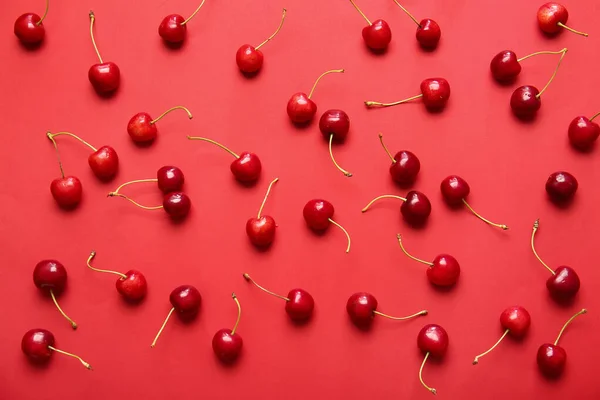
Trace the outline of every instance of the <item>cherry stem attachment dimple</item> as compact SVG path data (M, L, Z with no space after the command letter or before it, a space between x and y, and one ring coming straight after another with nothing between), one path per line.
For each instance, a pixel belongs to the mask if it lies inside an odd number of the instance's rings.
M437 394L437 392L435 388L430 387L423 381L422 376L422 372L426 362L430 354L431 353L427 352L420 367L419 372L419 379L422 385L433 394Z
M574 319L580 315L587 313L587 309L583 309L581 310L570 318L563 326L556 339L554 342L555 347L558 343L563 333L566 328Z
M199 11L204 4L205 2L205 0L203 0L199 6L197 8L187 19L183 21L180 25L183 26L189 22Z
M532 57L539 55L553 55L562 54L564 51L564 49L559 50L561 51L540 51L529 54L523 57L517 59L517 62L520 62Z
M491 348L475 357L472 363L473 365L477 365L479 361L479 357L480 358L486 355L496 348L509 332L511 330L507 329L506 329L504 333L500 338Z
M391 198L398 199L403 201L407 201L407 199L399 196L393 195L381 195L370 201L370 202L360 211L364 213L365 212L377 201L381 199L387 198Z
M118 187L115 191L108 193L107 197L120 197L125 199L140 208L148 210L156 210L164 208L162 205L158 206L144 206L132 199L127 196L120 193L119 192L122 188L128 185L136 183L156 182L159 181L155 178L150 179L144 179L131 181L124 183Z
M326 75L330 74L331 73L343 73L346 71L343 69L333 69L335 70L330 70L323 73L317 78L308 96L309 100L311 98L314 92L317 85L321 79L322 78Z
M422 310L414 314L408 316L402 317L394 317L387 314L385 314L375 310L375 311L372 312L376 315L378 315L389 319L396 320L406 320L411 319L418 316L423 316L428 314L428 310Z
M354 7L366 21L370 27L372 24L371 22L366 16L355 3L353 0L350 0L351 3Z
M241 306L239 301L235 293L232 293L232 297L233 299L236 303L238 310L238 314L237 319L233 328L232 327L231 335L234 335L237 328L239 324L241 316Z
M49 0L46 0L46 7L43 15L40 20L36 23L36 27L37 26L41 25L42 21L46 18L48 12L49 6Z
M381 133L378 134L382 146L385 151L392 161L392 163L396 163L396 161L388 149L383 140L383 134Z
M161 327L158 332L153 341L151 345L151 348L154 348L156 344L159 337L164 329L172 314L175 310L174 306L169 312Z
M269 185L266 193L264 197L261 205L258 212L257 219L260 219L262 211L265 205L270 192L273 185L275 183L279 180L279 178L275 178L275 179L271 181Z
M428 262L413 256L409 253L406 250L403 245L402 238L401 234L397 234L397 239L400 247L404 254L410 258L416 261L427 265L431 267L435 264Z
M557 25L571 32L582 36L586 37L590 36L588 34L580 31L578 31L566 25L561 22L558 22Z
M550 268L539 256L535 248L534 243L534 238L536 233L539 228L539 219L536 219L535 223L534 221L533 229L531 237L531 247L534 254L540 263L545 267L554 275L555 275L555 271Z
M58 303L54 294L53 290L50 290L50 294L53 301L56 307L63 317L69 321L73 329L76 330L78 326L62 309Z
M190 140L199 140L208 142L213 144L221 148L229 153L236 158L240 159L240 156L223 145L213 140L207 138L201 137L196 137L188 136L186 137Z
M349 234L344 227L330 218L328 218L328 221L343 231L347 238L347 246L346 253L349 253L351 245L351 239Z
M96 251L92 251L89 256L87 260L87 266L92 270L98 272L109 273L117 275L119 275L121 278L125 279L128 277L124 274L119 272L108 270L98 269L91 266L91 262L96 255Z
M569 49L565 48L562 50L562 54L551 77L544 87L542 89L536 96L538 100L551 83L555 77L557 73L562 61L568 50Z
M51 132L47 132L47 134L48 138L52 139L57 136L64 135L66 135L72 137L76 139L88 147L93 151L97 151L97 149L93 146L73 133L67 132L59 132L52 134Z
M588 120L592 121L597 117L600 115L600 112L599 112L595 114Z
M401 8L403 12L407 14L417 25L420 29L421 27L421 25L411 13L396 0L392 0L396 3L397 6Z
M342 172L346 177L352 177L352 173L342 168L336 161L333 155L332 148L332 144L334 135L330 133L329 144L329 151L330 157L336 168Z
M289 302L291 300L290 299L284 296L280 295L268 290L261 286L252 279L248 273L244 273L243 276L245 280L253 284L261 290L271 295Z
M61 177L64 178L65 176L63 168L59 150L56 142L49 132L47 132L47 136L51 142L52 142L55 149L60 170L61 174Z
M151 126L152 125L154 124L171 112L175 110L181 109L185 111L188 115L189 119L192 119L193 117L191 113L186 107L182 106L176 106L169 109L164 112L158 117L157 118L150 121Z
M503 230L507 230L509 229L507 225L494 223L485 218L476 212L467 202L464 198L462 200L465 206L478 218L484 222L492 226L500 228Z
M90 34L94 49L101 64L102 62L103 64L103 60L100 54L94 38L93 28L95 20L95 16L93 11L89 11L90 23Z
M405 103L423 97L423 94L419 94L412 97L398 101L389 103L384 103L372 101L366 101L364 102L367 108L378 107L388 107L397 105Z
M48 346L49 349L55 352L68 356L78 359L83 365L83 366L89 370L93 370L89 363L85 362L82 358L74 354L58 349L52 346Z
M282 17L279 25L276 31L269 37L264 41L257 46L256 45L255 50L259 50L260 48L271 40L278 34L282 27L285 19L287 10L284 8L282 12Z

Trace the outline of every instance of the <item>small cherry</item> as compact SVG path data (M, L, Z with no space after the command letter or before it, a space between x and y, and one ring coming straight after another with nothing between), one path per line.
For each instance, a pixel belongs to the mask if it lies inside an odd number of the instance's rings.
M175 288L171 293L169 299L172 307L150 347L155 347L158 339L165 327L173 312L176 311L179 316L182 320L189 321L195 318L199 312L202 301L201 293L193 286L189 285L183 285Z
M600 135L600 125L592 121L600 115L600 112L588 119L586 116L579 116L572 120L568 129L568 137L572 146L580 150L587 150L591 148Z
M527 310L521 306L511 306L503 311L500 316L500 324L504 330L504 334L500 338L490 349L476 356L473 362L473 365L478 364L480 358L486 355L496 348L505 337L509 334L516 338L521 338L525 336L529 329L531 322L531 317Z
M489 225L500 228L507 231L508 227L507 225L494 223L485 218L480 215L467 203L466 198L470 192L470 188L467 182L462 178L456 175L450 175L443 180L441 184L441 190L443 198L449 205L454 206L464 205L478 218Z
M281 21L276 31L264 41L255 47L248 44L243 45L236 51L236 63L241 72L245 74L253 74L259 71L262 67L264 58L263 54L259 49L276 36L282 28L286 15L287 10L284 7L282 15Z
M113 62L104 62L99 52L94 38L93 29L95 18L93 11L89 11L90 23L90 32L91 40L100 63L91 66L88 73L88 77L92 85L97 92L101 94L107 94L115 91L120 86L120 68Z
M278 180L276 177L269 185L262 203L259 209L257 217L248 219L246 226L246 232L251 242L258 247L264 247L268 246L273 242L275 235L277 226L275 221L272 217L267 215L261 216L261 214L272 187Z
M413 256L406 251L403 244L401 235L398 233L397 237L401 250L411 259L427 265L429 266L427 273L427 277L430 282L436 286L445 287L453 286L457 282L460 275L460 266L457 260L452 256L448 254L439 254L432 262L428 262Z
M573 33L587 37L589 34L578 31L565 25L568 19L568 11L563 5L554 2L550 2L542 5L537 12L537 18L539 27L544 33L551 34L556 34L563 28Z
M520 62L532 57L539 55L546 54L552 55L563 54L564 49L559 51L541 51L535 52L520 58L511 50L505 50L498 53L492 60L490 64L490 67L492 75L498 82L505 83L513 82L520 73L522 68Z
M166 194L171 192L180 191L182 190L185 181L183 172L178 167L170 166L162 166L157 172L157 183L159 188L162 192Z
M31 329L24 334L21 344L21 348L24 354L34 363L43 364L48 362L54 352L75 358L81 362L83 366L89 370L93 368L86 362L83 359L76 355L59 349L55 347L55 337L51 332L45 329Z
M553 201L558 202L564 202L572 199L578 188L578 180L571 174L564 171L559 171L551 174L548 178L545 185L546 192Z
M230 154L236 158L231 164L230 169L237 180L243 183L253 183L257 181L260 176L262 168L262 165L260 160L256 154L248 152L241 152L239 155L223 145L213 140L207 138L187 136L188 140L196 140L205 141L213 144L228 152Z
M383 140L383 135L379 132L379 138L382 146L392 162L389 171L392 178L395 182L401 185L410 185L415 181L420 169L420 161L414 153L404 150L399 151L393 156L387 148Z
M67 316L59 305L56 297L64 291L67 280L67 271L63 264L56 260L47 259L39 262L36 265L33 272L33 280L36 287L44 293L49 294L59 312L71 325L72 329L77 329L77 325L71 318Z
M176 44L184 41L187 33L187 24L199 11L206 0L203 0L196 10L186 19L180 15L174 14L169 15L164 18L159 26L158 31L159 34L164 41L169 43Z
M560 266L553 271L538 255L534 245L535 234L539 228L539 219L534 222L531 240L531 247L534 254L540 263L550 271L552 275L546 282L546 286L551 296L557 301L562 302L572 299L576 295L580 288L580 280L576 272L571 267L565 266Z
M45 28L42 22L47 16L49 5L49 0L46 0L46 8L42 17L34 13L26 13L17 18L14 25L14 32L17 37L23 44L34 45L42 42L45 36Z
M291 320L298 322L303 322L309 320L312 316L314 309L314 299L308 292L303 289L297 288L290 290L287 297L277 294L266 289L258 284L251 278L249 274L245 273L243 276L246 281L251 283L266 293L286 301L285 310Z
M129 270L124 274L116 271L99 269L92 267L91 262L96 255L96 251L92 251L87 260L87 266L92 270L98 272L109 273L117 275L120 277L116 282L116 290L127 300L134 301L138 301L144 298L147 292L147 283L145 277L141 272L134 270Z
M393 1L401 8L403 12L407 14L415 24L417 24L416 38L422 48L428 49L432 49L436 48L439 42L441 35L441 30L438 24L434 20L428 19L424 19L419 22L413 15L396 0Z
M91 149L93 152L88 158L88 163L94 174L98 178L101 180L110 180L117 174L119 165L119 159L115 150L110 146L102 146L101 148L97 149L93 146L79 137L69 132L60 132L52 134L51 132L47 132L47 137L52 141L56 136L65 135L70 136L76 139Z
M433 394L437 393L436 389L428 386L422 379L422 371L427 360L430 356L438 358L442 358L446 353L449 343L448 335L444 328L435 324L429 324L424 326L418 334L417 341L417 345L420 350L426 354L419 370L419 379L422 385Z
M352 177L352 173L351 173L339 166L334 157L332 151L332 145L334 140L339 143L344 142L349 132L350 122L348 115L344 111L336 109L331 109L324 112L319 121L319 128L324 138L329 141L329 154L332 161L336 168L340 171L347 177Z
M303 210L303 215L308 227L316 231L324 231L332 224L341 229L347 237L347 244L346 253L350 252L351 241L350 236L346 230L346 229L332 219L334 212L334 207L330 202L320 199L314 199L307 202Z
M537 353L537 364L541 372L545 375L551 378L557 378L563 373L566 363L567 356L566 352L558 343L563 333L567 327L574 319L580 315L587 313L587 309L583 309L571 317L563 326L556 339L553 344L547 343L540 346Z
M215 354L223 363L230 363L236 360L240 354L243 346L243 338L238 334L236 334L236 330L239 324L241 316L241 307L238 299L235 293L232 293L232 298L236 303L238 310L238 315L234 327L231 329L222 329L216 332L212 341L212 347Z
M351 3L368 24L362 31L362 36L365 43L372 51L382 51L386 49L391 41L392 35L391 30L387 22L381 19L378 19L373 22L371 22L355 3L353 0L350 0Z
M154 120L147 112L141 112L134 115L129 121L127 127L127 131L131 139L136 143L150 143L156 139L158 131L155 124L168 114L175 110L181 109L187 113L189 119L193 118L192 114L186 107L180 106L175 106L165 111L158 117Z
M292 95L287 105L287 114L292 122L298 124L303 124L312 121L317 111L317 105L311 98L321 78L331 73L343 73L345 69L337 69L333 70L330 70L323 73L317 78L309 94L307 95L303 92L298 92Z
M82 196L82 185L80 180L74 176L65 176L58 147L53 138L49 137L54 146L61 174L61 178L56 178L51 182L50 189L53 197L59 206L64 209L73 209L80 203Z
M377 311L378 302L372 294L364 292L357 292L350 296L347 302L346 310L352 322L357 326L361 328L369 328L375 316L380 316L394 320L407 320L419 316L423 316L428 314L428 310L422 310L412 315L401 317L396 317Z
M409 98L394 102L388 103L384 103L372 101L365 101L366 108L381 107L388 107L397 105L421 98L423 98L423 103L429 111L441 111L446 105L450 96L450 86L447 80L443 78L429 78L422 81L420 86L421 94Z
M403 201L400 210L402 216L409 224L419 226L425 223L431 213L431 204L428 198L423 193L416 191L411 191L407 193L406 198L394 195L381 195L370 201L361 211L364 213L377 201L381 199L388 198L398 199Z

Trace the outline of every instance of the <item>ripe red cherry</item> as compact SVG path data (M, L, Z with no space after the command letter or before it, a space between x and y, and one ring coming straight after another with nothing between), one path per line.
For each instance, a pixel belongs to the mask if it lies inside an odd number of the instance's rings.
M59 305L56 297L60 295L65 289L67 280L67 271L63 264L56 260L47 259L38 262L34 268L33 275L33 279L35 286L45 294L49 294L56 307L61 314L71 325L73 329L77 329L77 325L71 318L66 315Z
M516 54L512 51L508 50L504 50L497 54L492 60L490 64L490 67L492 75L498 82L513 82L520 73L522 69Z
M421 94L416 95L399 101L389 103L385 103L373 101L365 101L366 108L381 107L389 107L401 104L421 98L423 99L423 103L429 111L441 111L446 105L450 96L450 87L448 81L443 78L429 78L422 81L420 86Z
M541 106L540 93L536 87L532 86L522 86L514 90L510 100L510 105L513 112L518 118L533 118Z
M134 270L128 270L125 274L110 270L99 269L92 267L91 262L96 255L96 251L92 251L87 261L87 266L91 269L97 272L109 273L120 276L116 283L116 290L122 295L124 299L131 301L138 301L144 298L147 292L147 282L144 276L141 272Z
M406 320L423 315L427 315L427 310L423 310L411 315L404 317L394 317L377 311L378 302L372 294L364 292L358 292L350 296L347 302L346 309L351 320L357 327L365 329L369 328L373 320L376 315L395 320Z
M179 219L183 218L187 216L190 210L191 206L191 200L185 193L181 192L173 192L165 195L163 199L163 206L165 211L171 218L175 219Z
M45 28L43 24L43 21L47 15L49 2L47 0L46 5L46 9L44 14L40 19L40 16L34 13L29 13L23 14L16 19L14 26L14 32L17 37L23 44L30 45L35 45L41 43L45 36Z
M382 146L392 161L389 171L392 178L395 182L401 185L410 185L415 181L420 169L420 161L414 153L406 150L399 151L393 156L389 151L383 141L383 135L379 132L379 138Z
M322 77L331 73L343 73L345 69L339 69L335 70L330 70L323 73L316 80L309 94L307 95L303 92L298 92L293 95L288 102L287 107L287 114L292 122L298 124L304 124L313 120L317 110L317 105L311 98L317 85Z
M115 91L120 86L120 68L113 62L104 62L98 50L93 33L93 27L95 20L95 16L92 10L89 14L90 18L90 33L92 42L100 63L92 65L89 70L88 75L90 82L96 91L101 94L108 94Z
M546 191L552 200L560 202L570 200L575 194L578 188L578 180L571 174L564 171L558 171L550 175L547 180L545 186Z
M320 199L314 199L307 202L303 210L303 216L308 227L316 231L324 231L332 224L333 224L342 230L346 235L348 244L347 245L346 253L348 253L350 249L351 241L349 234L343 227L332 219L334 212L334 207L330 202Z
M371 22L355 3L353 0L350 0L351 3L361 16L364 18L368 25L362 29L362 36L365 43L372 51L381 51L386 50L391 40L392 34L389 25L384 20L380 19Z
M165 194L176 191L181 191L183 187L185 180L182 170L177 167L173 166L162 166L157 172L157 183L160 190Z
M565 25L569 16L566 8L561 4L553 2L549 2L542 5L538 10L537 14L538 26L544 33L551 34L556 34L564 28L574 33L587 37L587 33L577 31Z
M48 362L54 352L72 357L78 359L86 368L91 370L91 366L77 355L60 350L55 347L55 337L51 332L45 329L31 329L25 333L22 339L21 346L22 351L28 358L31 362L38 364L44 364Z
M344 111L336 109L331 109L324 112L319 121L319 128L323 136L329 143L329 154L334 166L346 176L351 177L351 173L339 166L333 155L332 148L333 141L340 143L344 142L349 132L350 122L348 115Z
M432 49L436 48L439 42L441 35L441 30L438 24L434 20L428 19L424 19L420 21L420 22L416 32L416 38L420 45L424 48L428 49Z
M232 329L222 329L216 332L213 338L212 343L213 350L218 359L225 363L230 363L236 360L240 355L243 345L243 340L239 334L235 334L238 327L241 315L241 307L236 295L233 292L232 296L238 308L238 316L235 324Z
M161 22L158 29L158 32L161 38L166 42L176 44L184 41L187 33L187 25L184 23L186 19L182 16L177 14L170 14L165 17Z
M181 109L187 113L189 119L193 118L192 114L186 107L180 106L175 106L165 111L158 117L154 120L147 112L141 112L134 115L129 121L127 127L127 131L132 140L136 143L149 143L156 139L158 131L155 123L159 121L165 116L175 110Z
M169 299L172 307L159 331L150 347L155 347L157 341L172 314L172 313L176 311L178 316L185 321L189 321L195 318L199 312L202 301L202 298L199 291L194 286L188 285L182 285L175 288L170 294Z
M276 177L269 185L262 203L259 209L257 217L248 219L246 225L246 232L250 240L255 246L262 247L268 246L273 242L275 235L277 226L275 221L271 216L265 215L261 216L262 211L271 190L272 185L278 181Z
M286 298L285 297L270 291L264 288L258 284L251 278L249 274L245 273L243 276L245 280L251 283L263 291L271 295L286 301L285 310L291 320L298 322L304 322L308 320L312 317L314 309L314 299L308 292L303 289L298 288L290 290Z
M400 208L401 215L409 224L417 226L423 225L428 219L431 212L431 204L428 198L423 193L416 191L411 191L407 193L406 198L394 195L382 195L377 197L367 204L361 211L365 212L378 200L386 198L392 198L402 200L403 202Z
M53 197L60 207L66 209L71 209L76 207L80 203L82 196L82 185L80 180L74 176L63 176L60 178L55 179L51 182L50 189Z
M600 113L598 113L590 118L583 116L579 116L573 119L570 124L568 130L568 137L572 146L580 150L587 150L591 148L600 135L600 126L593 121Z
M454 285L457 281L460 275L460 265L454 257L448 254L441 254L435 257L434 262L428 262L413 256L406 251L403 244L401 235L399 233L397 237L401 250L410 258L421 263L428 265L427 276L428 280L434 285L442 287L448 287Z
M444 328L436 324L428 324L423 327L418 334L417 339L417 346L425 355L423 362L419 371L419 378L422 385L428 390L434 394L437 393L436 389L428 386L422 379L422 371L425 364L430 355L437 358L441 358L445 356L449 343L449 338L447 333Z
M249 75L257 73L262 67L264 59L263 53L259 49L276 36L282 28L286 15L286 10L284 7L282 15L281 21L276 31L264 41L255 47L248 44L243 45L236 51L236 62L238 67L242 73Z

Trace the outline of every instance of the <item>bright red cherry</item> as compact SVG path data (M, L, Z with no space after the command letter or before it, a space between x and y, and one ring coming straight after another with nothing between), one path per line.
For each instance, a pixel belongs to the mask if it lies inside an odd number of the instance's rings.
M271 216L265 215L261 216L264 207L272 187L278 180L276 177L269 185L262 203L259 209L257 217L248 219L246 225L246 232L251 242L258 247L264 247L268 246L273 242L275 235L277 226L275 221Z
M93 33L93 29L95 18L93 11L90 11L89 15L90 17L90 34L93 45L100 63L91 66L88 73L88 77L95 90L100 94L108 94L115 91L120 86L120 68L113 62L104 62L98 50Z
M444 328L436 324L429 324L424 326L418 334L417 339L417 346L425 355L419 371L419 379L422 385L428 390L434 394L437 393L436 389L428 386L422 379L422 374L423 368L429 356L437 358L441 358L445 356L449 343L449 338L447 333Z
M579 116L573 119L570 124L568 130L568 137L572 146L580 150L587 150L591 148L600 135L600 126L593 121L600 113L600 112L589 118L583 116Z
M99 269L92 267L91 262L96 255L96 251L92 251L87 261L87 266L91 269L97 272L109 273L117 275L120 277L116 282L116 289L126 300L133 301L138 301L144 298L147 292L147 283L145 277L141 272L134 270L129 270L124 274L116 271Z
M147 210L157 210L162 209L173 219L181 219L187 216L191 207L191 200L186 194L180 191L167 192L163 198L163 204L159 206L144 206L120 192L122 188L130 184L148 182L158 182L158 179L143 179L141 180L136 180L127 182L121 185L114 191L108 193L108 197L120 197L125 199L140 208ZM181 180L181 185L183 184L183 180Z
M430 19L424 19L419 22L411 13L396 0L394 1L402 10L406 15L410 17L413 22L417 25L416 38L422 48L427 49L432 49L436 48L439 42L441 35L441 30L438 24L434 21Z
M180 106L175 106L165 111L158 117L154 120L147 112L141 112L134 115L129 121L127 127L127 131L132 140L136 143L150 143L156 139L158 131L155 124L168 114L175 110L181 109L187 113L189 119L193 118L192 114L186 107Z
M67 316L59 305L56 299L65 289L67 280L67 271L63 264L56 260L48 259L38 262L34 268L33 275L33 279L35 286L45 294L49 294L56 307L61 314L71 325L73 329L77 329L77 325L71 318Z
M55 179L51 182L50 189L52 195L58 205L64 209L73 209L80 203L82 196L82 185L80 180L74 176L65 176L58 147L55 141L52 137L49 137L55 149L59 166L61 177Z
M503 330L504 328L504 333L496 343L489 349L481 354L477 355L473 361L473 365L478 364L480 358L486 355L496 348L505 337L509 334L516 338L521 338L525 336L529 329L531 322L531 317L527 310L521 306L511 306L503 311L500 316L500 323Z
M568 11L563 5L553 2L543 4L538 10L537 17L539 27L544 33L551 34L556 34L563 28L573 33L587 37L589 34L578 31L565 25L568 19Z
M571 174L564 171L559 171L551 174L548 178L545 185L546 191L552 200L559 202L563 202L572 199L578 188L578 180Z
M259 49L276 36L282 28L286 15L287 10L284 7L283 11L281 21L276 31L264 41L255 47L248 44L243 45L236 51L236 63L241 72L247 75L251 75L257 73L262 67L264 58L263 54Z
M351 320L357 327L365 329L370 327L373 320L376 315L395 320L405 320L428 314L428 310L422 310L412 315L401 317L394 317L377 311L378 302L372 294L364 292L358 292L350 296L347 302L346 310Z
M539 51L517 59L517 55L513 51L507 50L502 51L495 56L490 63L490 67L492 75L498 82L505 83L513 82L520 73L522 68L520 62L535 56L545 54L550 54L554 55L563 53L565 49L558 51Z
M83 366L90 370L92 369L90 365L78 356L74 354L66 352L55 347L55 337L51 332L45 329L31 329L24 334L21 344L21 349L28 359L37 364L43 364L48 362L54 352L64 355L72 357L79 360Z
M329 143L329 151L330 157L335 167L343 173L347 177L352 177L351 173L339 166L333 155L332 148L333 141L340 143L344 142L349 132L350 122L348 115L344 111L336 109L331 109L324 112L319 121L319 128L323 136Z
M324 231L332 224L341 229L345 234L347 238L347 246L346 253L350 252L351 240L349 234L342 226L333 220L334 208L330 202L320 199L314 199L307 202L303 210L303 215L308 227L315 231Z
M394 195L381 195L370 201L361 211L364 213L378 200L386 198L392 198L402 200L403 202L400 208L401 215L409 224L417 226L423 225L428 219L431 212L431 204L428 198L423 193L416 191L411 191L407 193L406 198Z
M321 78L331 73L343 73L345 69L337 69L333 70L330 70L323 73L317 78L309 94L307 95L303 92L298 92L293 95L288 102L287 107L287 114L292 122L298 124L304 124L312 121L316 113L317 109L316 103L311 98Z
M446 105L450 96L450 86L447 80L443 78L429 78L422 81L420 86L421 94L409 98L394 102L388 103L384 103L372 101L365 101L366 108L381 107L388 107L397 105L421 98L423 99L423 103L429 111L441 111Z
M410 185L415 181L420 170L420 161L414 153L406 150L399 151L393 156L387 148L383 140L383 135L379 132L379 138L383 148L390 158L392 162L389 171L392 178L395 182L401 185Z
M254 281L246 272L243 276L246 281L251 283L266 293L286 301L285 310L291 320L298 322L305 322L311 318L314 310L314 299L308 292L303 289L297 288L290 290L287 297L280 295L266 289Z
M558 343L567 326L578 316L587 313L587 309L583 309L574 315L564 324L555 341L553 344L547 343L540 346L537 353L537 364L541 372L545 375L551 378L558 378L563 372L566 364L567 354L563 347L558 346Z
M240 321L241 313L241 307L236 295L233 292L232 296L238 308L238 314L236 322L232 329L222 329L216 332L212 341L212 347L215 354L223 363L230 363L236 360L240 354L243 346L243 342L242 338L236 331Z
M162 192L166 194L177 191L181 191L183 187L185 179L182 170L177 167L173 166L162 166L157 172L157 183L159 188Z
M365 43L370 49L377 52L386 50L391 41L392 35L390 27L384 20L380 19L371 22L355 3L353 0L350 0L351 3L361 16L364 18L368 25L362 29L362 36Z
M185 321L189 321L195 318L199 312L202 301L201 293L194 286L188 285L183 285L175 288L171 293L169 297L169 300L172 306L164 322L151 345L151 347L155 347L157 341L173 312L176 311L178 316Z
M454 257L448 254L441 254L435 257L434 262L428 262L413 256L406 251L403 244L401 235L398 233L397 238L401 249L405 254L405 255L414 260L429 266L427 273L427 277L430 282L436 286L447 287L454 285L457 281L460 275L460 265Z
M158 31L162 39L167 43L176 44L183 42L186 37L187 31L187 24L199 11L206 0L203 0L196 10L186 19L180 15L174 14L169 15L164 18L159 26Z
M17 18L14 25L14 33L21 42L26 45L35 45L41 43L45 36L45 28L42 21L46 18L49 6L49 1L46 0L46 8L42 17L34 13L26 13Z

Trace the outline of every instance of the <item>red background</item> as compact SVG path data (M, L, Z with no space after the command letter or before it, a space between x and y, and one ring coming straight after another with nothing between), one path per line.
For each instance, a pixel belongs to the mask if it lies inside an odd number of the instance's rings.
M416 334L425 323L440 323L450 334L450 348L444 361L426 365L423 378L446 399L496 398L595 399L600 395L597 384L598 266L591 262L597 249L599 153L578 154L567 145L566 129L573 117L598 112L599 4L593 1L564 1L571 14L569 25L591 33L588 39L565 32L552 40L543 36L535 25L539 0L469 1L404 1L417 18L434 18L442 28L440 47L431 54L417 48L414 25L391 0L358 3L370 19L385 18L394 34L388 53L377 57L365 49L360 33L365 23L348 1L208 1L189 25L187 43L176 52L164 46L157 33L158 23L169 13L191 14L195 1L54 1L45 22L46 42L36 51L23 50L12 32L15 17L25 12L43 13L43 0L4 3L0 18L3 134L0 195L0 302L2 311L0 399L178 399L432 398L416 378L422 355L416 347ZM520 56L539 50L556 50L570 48L534 122L520 123L511 114L508 101L514 87L499 87L489 76L489 61L499 50L512 49ZM141 210L120 199L108 199L105 194L126 180L153 177L159 167L168 163L182 167L193 204L188 220L177 226L162 213ZM391 150L410 149L419 156L423 168L414 187L429 195L434 209L426 229L411 229L399 218L399 202L388 200L364 215L359 210L376 194L406 194L392 183L388 173L389 160L378 143L377 132L382 131ZM110 144L119 152L122 167L114 183L99 184L87 166L88 149L70 138L58 138L66 173L81 177L85 199L74 213L58 210L48 188L59 173L52 144L45 138L45 131L69 130L98 146ZM338 162L355 174L349 180L333 167L316 123L302 131L290 125L284 108L291 93L308 90L320 72L345 67L346 75L331 75L322 81L314 96L320 112L337 107L349 113L352 127L346 143L334 149ZM534 258L528 245L532 222L541 217L538 251L551 266L571 265L578 271L583 285L574 306L560 308L549 299L544 283L549 274ZM76 333L32 284L32 268L43 258L61 259L69 271L69 289L60 299L63 309L81 325ZM95 367L91 373L74 360L56 355L47 369L32 368L19 349L23 332L36 326L51 329L62 349L78 353ZM459 284L450 293L433 290L425 279L425 267L404 257L394 236L402 231L408 251L427 260L444 251L454 255L463 266ZM404 323L377 318L367 335L352 327L345 312L346 299L355 291L369 291L378 298L380 311L403 316L427 307L431 315ZM452 98L443 114L428 114L420 102L379 110L365 110L363 100L392 101L417 94L422 78L444 76L452 86ZM86 73L96 59L88 34L90 7L97 14L96 39L104 59L119 64L123 78L119 94L108 100L94 94ZM563 378L555 383L541 377L534 362L538 345L553 341L565 320L583 306L591 311L573 323L561 341L570 358ZM234 181L229 170L230 155L208 144L186 141L185 134L210 136L237 151L252 150L262 158L264 174L255 188L244 188ZM149 279L149 297L138 307L125 306L114 289L114 276L94 273L84 266L90 250L97 250L96 266L124 271L137 267ZM201 316L189 327L172 318L154 350L149 345L169 309L168 295L176 285L195 284L204 298ZM247 271L261 284L284 294L295 286L308 290L317 301L313 323L299 329L289 322L282 302L266 295L241 279ZM244 311L238 333L244 338L244 354L235 367L225 368L216 361L210 345L214 331L232 325L237 312L230 292L237 292ZM459 174L471 184L470 203L484 215L511 228L507 233L487 226L464 210L452 211L441 202L439 182L449 174ZM270 179L280 177L264 210L279 223L276 241L268 252L257 252L247 241L244 222L256 213ZM175 105L185 105L195 114L191 122L179 111L159 122L159 139L150 148L135 147L124 129L131 115L144 110L154 116ZM531 331L522 343L508 340L474 367L471 359L494 343L501 333L499 313L513 303L525 306L532 316ZM322 238L306 229L301 212L306 200L323 196L336 206L335 218L352 234L352 251L345 255L345 237L334 226ZM235 64L234 53L242 43L258 44L276 29L284 6L289 13L281 33L264 48L265 66L255 80L242 77ZM574 203L564 210L549 203L543 187L548 174L561 169L572 172L581 184ZM558 56L541 56L525 61L518 83L543 87L555 67ZM127 191L145 204L161 201L152 184Z

